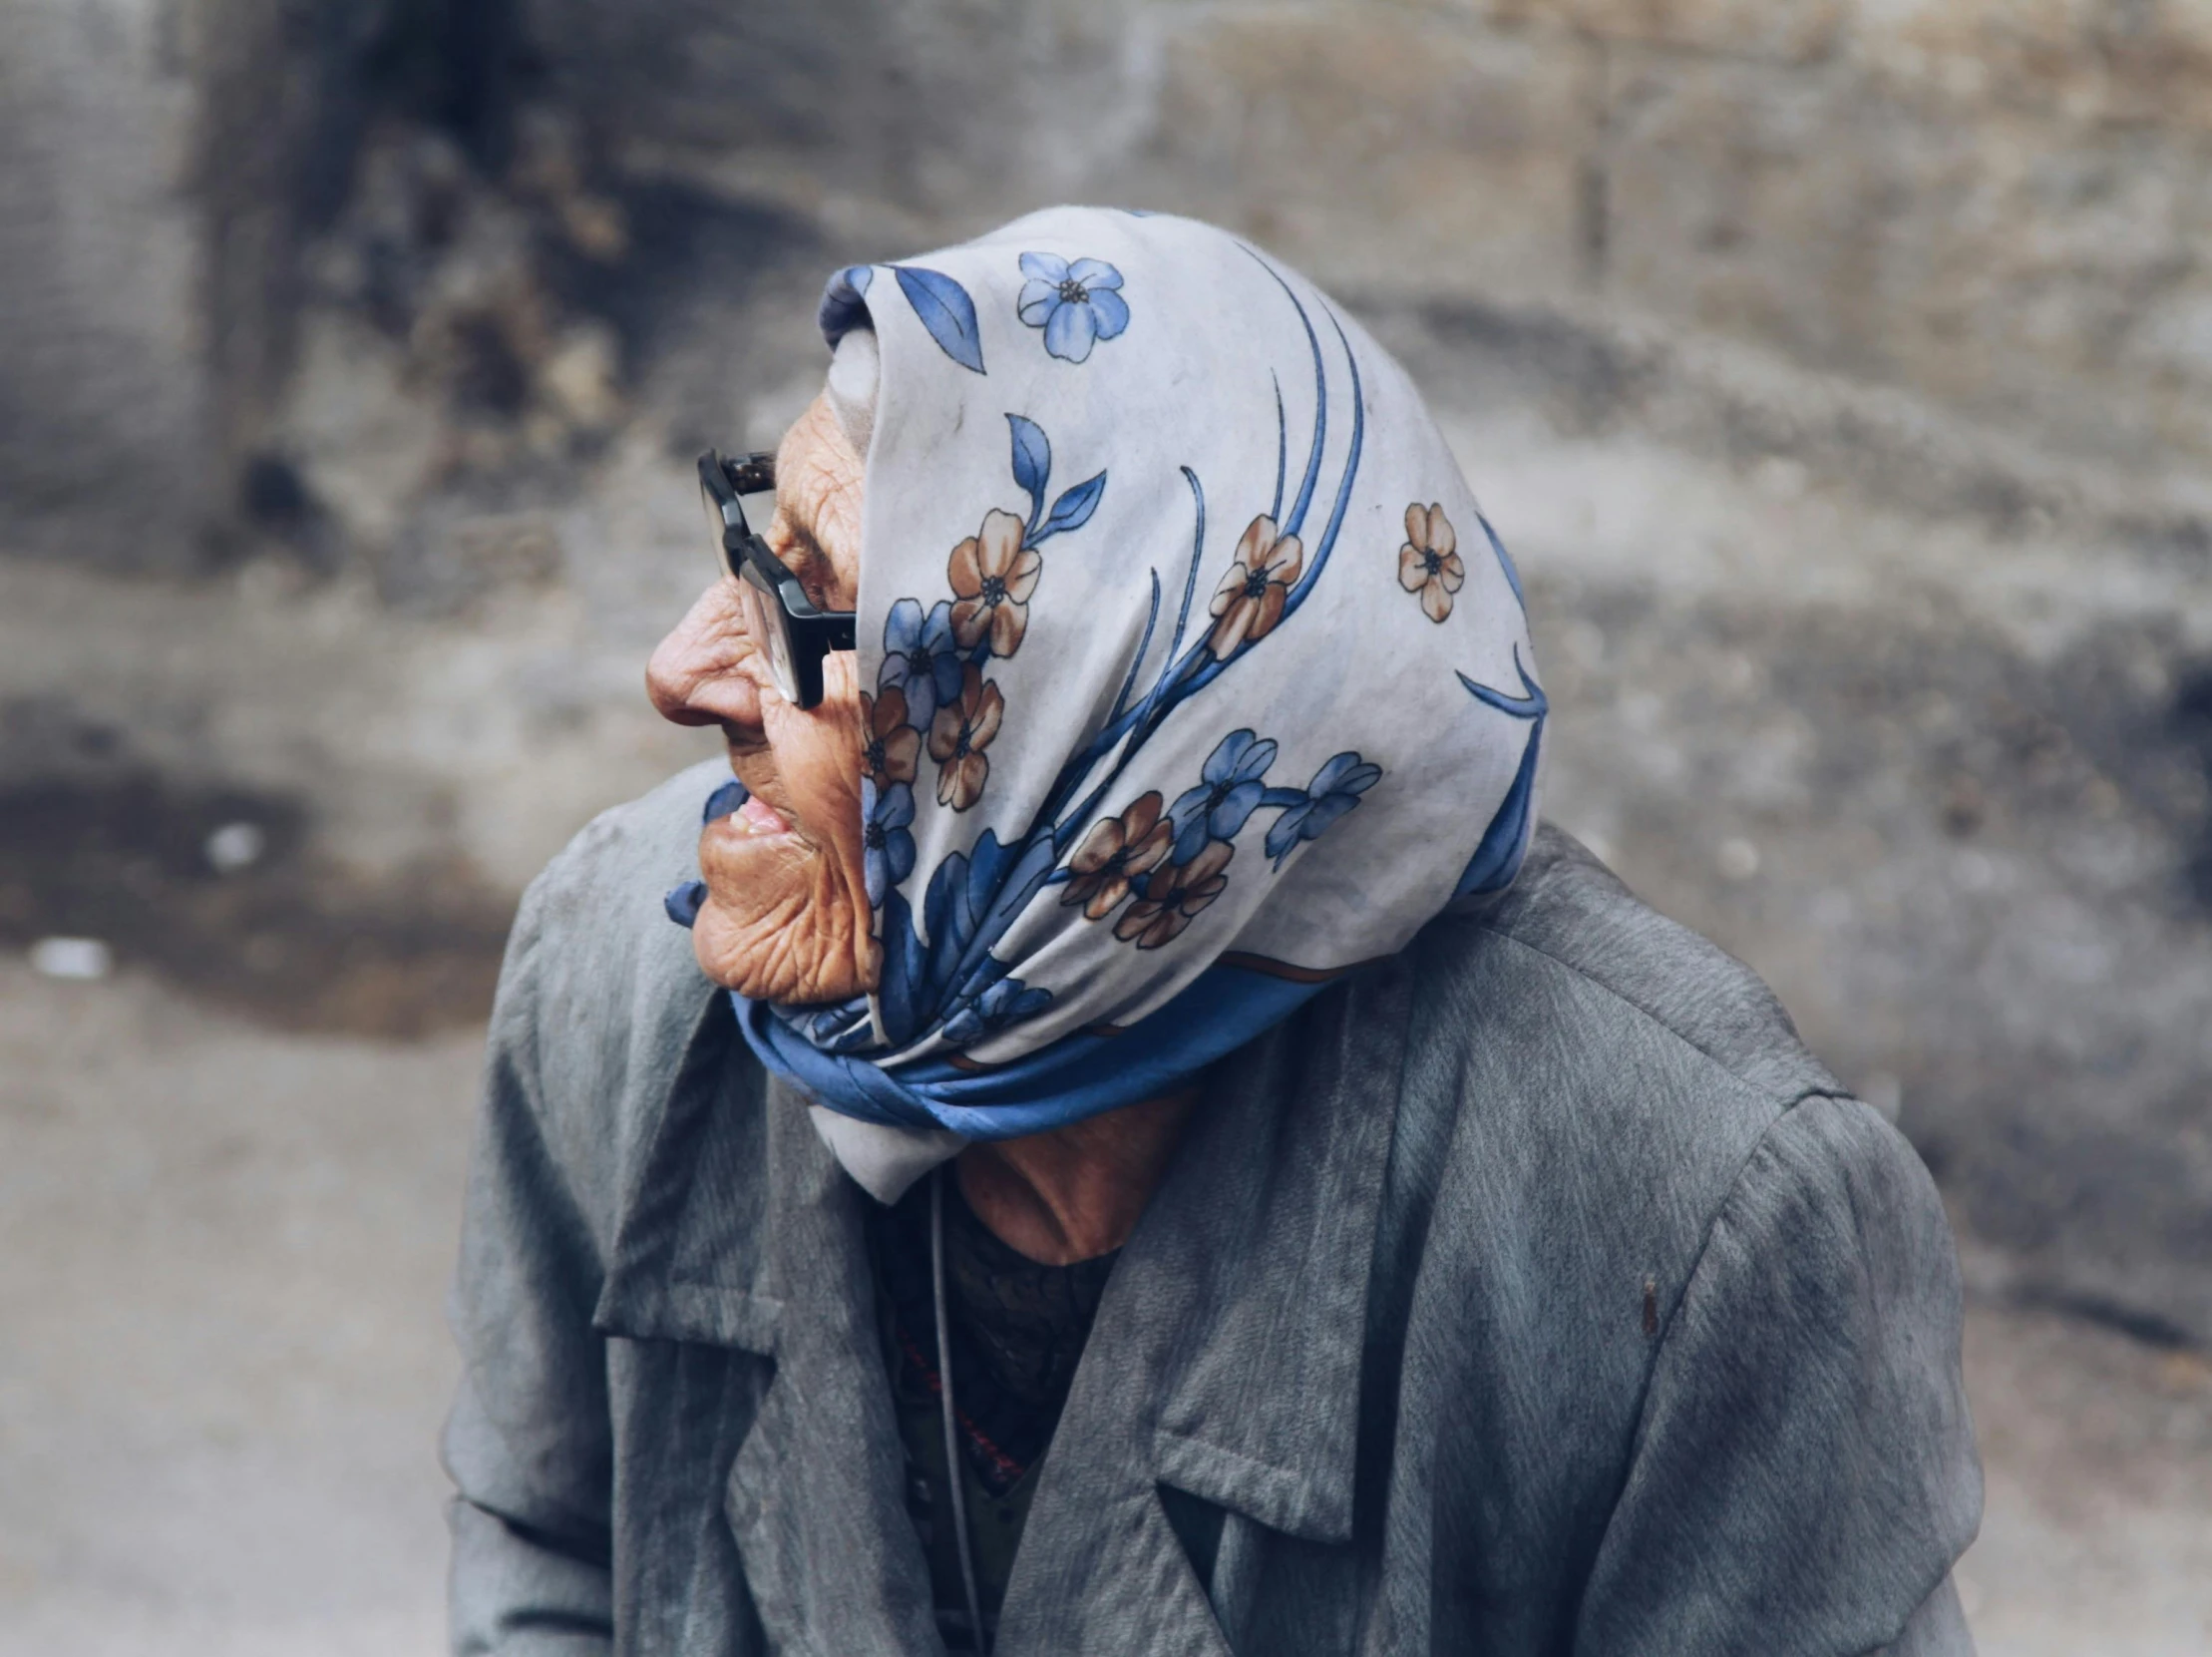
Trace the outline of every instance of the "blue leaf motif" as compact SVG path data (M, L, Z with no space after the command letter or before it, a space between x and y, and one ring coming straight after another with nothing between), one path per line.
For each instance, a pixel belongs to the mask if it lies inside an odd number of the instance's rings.
M911 908L905 895L895 888L888 892L882 912L883 967L878 998L883 1014L882 1036L893 1045L904 1045L918 1034L925 1017L926 953L915 930Z
M949 358L979 375L985 372L976 309L968 293L957 281L939 272L918 267L894 266L895 276L919 319Z
M1020 885L1023 860L1036 861L1038 851L1000 843L987 828L968 853L952 852L932 872L924 898L923 921L928 933L925 982L931 994L939 998L937 1014L966 987L971 955L988 949L1011 921L1013 912L993 903L994 895L1004 898ZM1049 844L1042 848L1044 873L1050 872Z
M1513 648L1513 662L1525 693L1518 698L1475 681L1462 672L1457 675L1468 692L1485 705L1514 718L1533 722L1515 780L1455 887L1454 897L1496 891L1509 884L1517 873L1528 842L1536 774L1549 706L1548 698L1520 660L1516 643Z
M707 896L707 889L703 882L694 880L681 883L667 892L663 900L664 912L669 920L687 929L693 926Z
M734 778L722 784L711 793L703 809L702 822L710 824L734 813L746 804L750 796L746 785L741 781Z
M986 828L968 854L952 853L937 872L947 883L941 896L932 877L925 912L929 928L930 983L946 1001L940 1001L939 1013L966 990L976 954L993 946L1012 917L993 904L993 895L1006 896L1022 855L1020 846L1001 844L993 831Z
M1509 885L1519 870L1529 840L1535 781L1544 731L1540 720L1531 732L1514 781L1454 888L1454 898L1497 891Z
M978 918L975 932L964 952L955 1000L994 972L1002 971L987 955L977 962L977 952L993 949L1024 908L1048 880L1056 860L1051 837L1047 834L1026 845L1017 842L1001 845L988 828L976 843L970 875L971 905Z
M924 895L923 924L928 934L926 982L933 990L948 985L965 946L974 933L975 917L967 901L968 857L956 851L940 862L932 873Z
M1478 511L1477 519L1494 552L1517 603L1526 614L1526 603L1515 563L1485 516Z
M1103 471L1092 478L1070 488L1056 500L1050 513L1032 539L1040 541L1050 535L1074 530L1083 526L1093 514L1103 494L1108 474Z
M1520 661L1517 642L1512 648L1513 662L1524 688L1524 696L1516 697L1477 682L1463 672L1456 673L1464 687L1481 702L1512 717L1522 719L1542 719L1549 714L1548 698Z
M987 911L992 894L1001 890L1018 861L1018 847L1000 843L993 831L986 829L972 848L970 872L969 905L980 918Z
M1006 417L1009 424L1012 443L1012 469L1014 480L1032 499L1031 528L1042 509L1043 496L1049 477L1051 460L1049 443L1041 429L1033 422L1019 415L1010 413Z

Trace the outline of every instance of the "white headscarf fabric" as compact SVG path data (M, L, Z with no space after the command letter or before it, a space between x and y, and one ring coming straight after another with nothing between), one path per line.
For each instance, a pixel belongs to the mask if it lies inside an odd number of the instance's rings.
M1336 974L1395 951L1455 897L1503 887L1517 871L1532 822L1545 706L1515 572L1404 371L1313 287L1237 237L1190 219L1061 207L913 261L839 271L822 302L831 344L866 328L869 345L840 351L832 392L848 428L868 433L858 634L868 705L868 877L885 972L878 995L835 1009L738 1005L755 1049L829 1109L865 1122L987 1138L1031 1132L1163 1091L1281 1018Z

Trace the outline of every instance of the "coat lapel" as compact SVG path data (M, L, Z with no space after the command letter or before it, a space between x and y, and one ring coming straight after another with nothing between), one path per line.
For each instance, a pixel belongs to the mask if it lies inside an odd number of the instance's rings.
M1209 1098L1110 1281L1036 1492L1000 1623L999 1657L1043 1657L1050 1652L1226 1654L1253 1588L1261 1528L1327 1544L1350 1540L1366 1298L1409 1007L1404 967L1391 961L1361 974L1211 1072ZM1164 1482L1227 1511L1209 1598L1160 1500Z
M631 1182L595 1323L609 1335L724 1346L769 1359L774 1372L731 1466L723 1505L770 1648L793 1653L938 1653L925 1564L904 1502L902 1455L876 1333L860 1193L814 1134L802 1102L745 1060L727 1000L716 994L703 1013Z
M770 1286L783 1311L775 1345L776 1378L731 1472L727 1510L764 1625L776 1650L830 1654L859 1652L927 1653L940 1651L924 1558L904 1501L904 1462L873 1312L873 1293L863 1231L864 1195L843 1172L810 1126L803 1101L772 1083L767 1108L771 1229L765 1250Z

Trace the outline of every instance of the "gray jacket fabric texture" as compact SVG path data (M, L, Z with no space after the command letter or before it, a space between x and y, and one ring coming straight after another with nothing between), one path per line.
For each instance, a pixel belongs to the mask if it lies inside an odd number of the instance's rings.
M1973 1649L1948 1573L1979 1525L1981 1482L1960 1371L1961 1299L1953 1244L1932 1181L1907 1143L1804 1050L1772 995L1741 965L1646 908L1573 841L1547 828L1507 894L1431 924L1398 956L1352 973L1215 1070L1184 1145L1115 1268L1041 1476L1001 1616L1000 1657L1202 1654L1952 1654ZM703 767L592 823L530 889L512 938L496 1010L453 1313L465 1374L450 1421L453 1649L506 1656L940 1652L922 1553L911 1524L862 1232L865 1197L816 1138L799 1099L763 1074L658 896L692 871Z

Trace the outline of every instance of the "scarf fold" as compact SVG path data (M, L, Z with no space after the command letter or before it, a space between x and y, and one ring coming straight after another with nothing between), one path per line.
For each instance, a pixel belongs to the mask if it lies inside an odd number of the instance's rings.
M743 1033L764 1063L832 1111L870 1123L994 1139L1036 1132L1167 1091L1281 1020L1345 970L1393 953L1453 899L1506 886L1516 874L1532 827L1545 716L1516 573L1404 371L1311 285L1232 235L1189 219L1061 207L913 261L838 271L821 304L826 339L869 330L864 377L872 394L860 573L867 881L884 966L877 994L837 1007L779 1008L735 998Z

